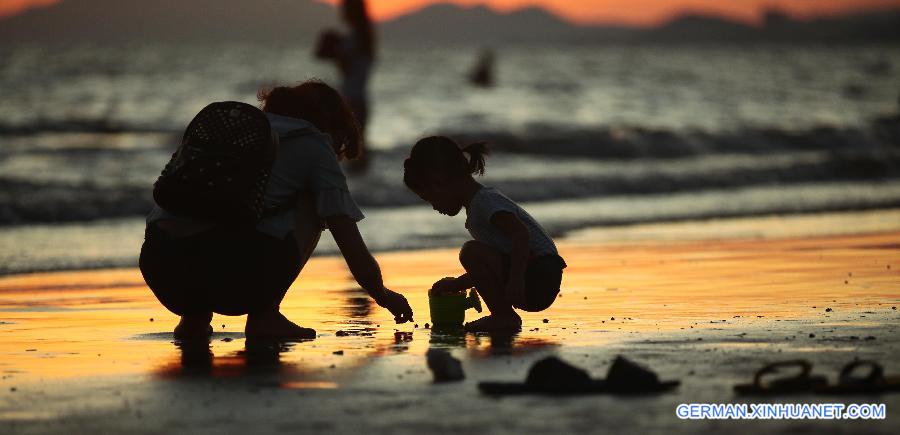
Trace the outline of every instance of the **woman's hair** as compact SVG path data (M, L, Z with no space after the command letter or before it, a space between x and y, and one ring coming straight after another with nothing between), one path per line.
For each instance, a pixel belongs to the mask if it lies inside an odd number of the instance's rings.
M344 18L353 29L358 37L361 38L360 43L363 51L369 58L374 59L376 49L375 32L372 25L372 21L368 13L365 0L344 0L342 6L342 10Z
M444 136L433 136L419 140L413 147L408 158L404 161L404 182L411 190L419 190L427 184L429 174L440 174L452 178L475 175L483 175L485 170L485 158L490 152L486 142L480 142L461 147L453 140ZM469 155L468 159L465 154Z
M340 157L352 159L360 156L362 148L362 139L357 121L348 106L337 91L320 80L312 79L293 87L281 86L261 89L257 95L264 112L306 120L313 124L316 128L331 136L336 154Z

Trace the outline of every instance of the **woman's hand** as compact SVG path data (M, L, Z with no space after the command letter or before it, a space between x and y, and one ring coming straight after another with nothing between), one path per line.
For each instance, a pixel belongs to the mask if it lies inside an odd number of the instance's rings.
M395 318L396 323L400 324L413 321L413 312L407 300L403 295L385 288L383 293L373 297L376 303L382 307L388 309Z

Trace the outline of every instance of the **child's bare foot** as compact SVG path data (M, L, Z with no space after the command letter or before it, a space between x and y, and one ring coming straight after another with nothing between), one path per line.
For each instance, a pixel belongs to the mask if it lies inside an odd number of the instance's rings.
M494 314L489 315L465 324L465 330L469 332L485 332L508 331L518 331L521 327L522 322L520 316L514 312L502 315Z
M212 319L212 313L206 314L193 314L182 316L179 323L173 331L174 338L181 340L196 339L206 339L213 333L213 329L210 323Z
M245 334L247 338L292 339L312 339L316 338L316 331L313 329L301 327L287 319L284 315L277 311L248 315L247 322L245 328Z

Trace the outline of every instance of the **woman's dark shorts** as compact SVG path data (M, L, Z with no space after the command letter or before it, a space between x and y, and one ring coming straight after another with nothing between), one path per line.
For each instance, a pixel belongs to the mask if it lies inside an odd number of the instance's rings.
M302 268L300 252L292 235L283 240L261 233L252 228L216 228L191 236L176 238L150 223L146 230L140 257L140 268L146 282L159 300L166 308L178 315L212 313L240 315L277 307Z
M529 261L525 274L525 301L524 306L515 306L525 311L534 312L542 311L550 307L559 294L563 269L568 266L559 255L548 254L532 257ZM504 283L508 281L508 273L511 259L509 255L504 255Z

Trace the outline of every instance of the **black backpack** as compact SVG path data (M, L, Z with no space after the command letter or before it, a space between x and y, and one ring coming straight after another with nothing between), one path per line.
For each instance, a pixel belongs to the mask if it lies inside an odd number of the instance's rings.
M266 214L262 201L276 152L277 145L266 115L260 110L248 104L237 102L217 102L209 105L199 112L187 127L180 145L154 185L153 197L156 203L165 210L180 216L233 224L254 224Z

